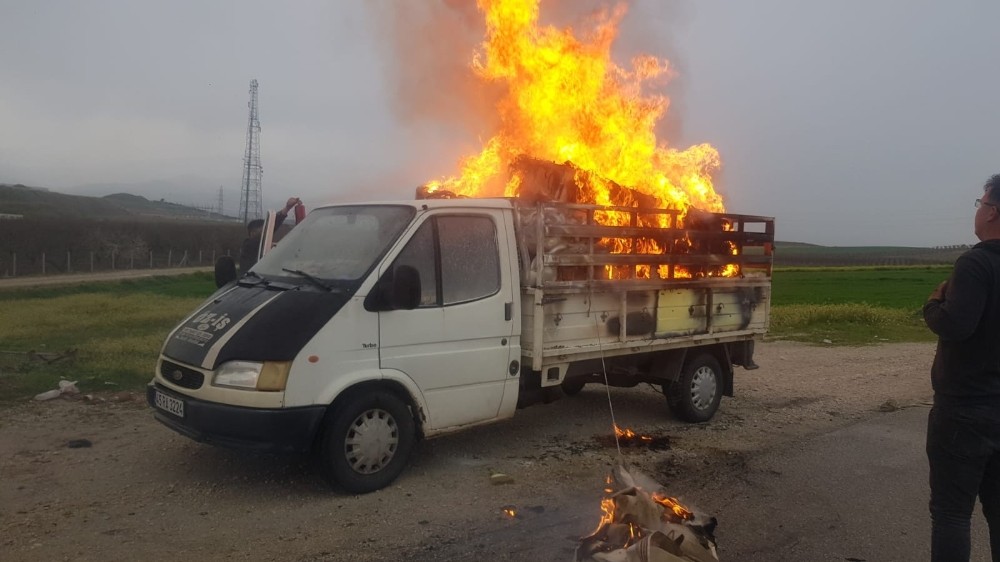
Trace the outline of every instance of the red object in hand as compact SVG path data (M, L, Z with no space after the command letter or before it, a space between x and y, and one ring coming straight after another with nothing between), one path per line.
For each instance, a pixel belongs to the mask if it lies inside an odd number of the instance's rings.
M295 223L298 224L305 218L306 214L306 209L302 203L298 203L294 208L295 212Z

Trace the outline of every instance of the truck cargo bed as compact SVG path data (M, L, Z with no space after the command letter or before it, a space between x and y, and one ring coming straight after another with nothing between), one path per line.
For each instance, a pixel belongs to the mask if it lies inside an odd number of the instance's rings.
M522 276L522 354L536 372L552 365L599 357L752 339L765 333L768 329L774 221L767 217L693 211L684 218L675 210L550 203L534 205L515 204L517 237ZM612 220L621 226L601 225Z

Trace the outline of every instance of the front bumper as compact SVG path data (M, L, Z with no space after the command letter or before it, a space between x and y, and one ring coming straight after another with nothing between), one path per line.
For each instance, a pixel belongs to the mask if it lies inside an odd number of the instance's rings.
M305 452L310 450L326 411L325 406L315 406L281 409L250 408L203 401L170 390L161 385L153 383L147 386L147 403L154 408L154 418L170 428L196 441L237 449L274 452ZM156 407L155 400L157 392L183 402L183 418Z

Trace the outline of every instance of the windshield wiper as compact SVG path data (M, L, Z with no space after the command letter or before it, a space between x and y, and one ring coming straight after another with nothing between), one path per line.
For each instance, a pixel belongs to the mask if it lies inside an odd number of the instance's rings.
M251 283L255 285L261 283L268 284L268 282L255 272L251 271L248 271L240 277L238 281L241 283Z
M301 276L317 286L331 293L335 288L310 274L298 269L289 269L283 267L282 271L295 274Z

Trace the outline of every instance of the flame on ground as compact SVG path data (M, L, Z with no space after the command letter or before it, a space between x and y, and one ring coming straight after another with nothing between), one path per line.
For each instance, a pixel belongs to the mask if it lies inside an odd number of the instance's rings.
M654 501L668 509L675 516L683 520L694 520L694 514L682 505L674 498L654 493L652 497Z
M621 440L636 441L652 441L653 437L645 435L641 435L628 428L623 429L615 424L614 427L615 437Z
M628 540L621 547L626 548L637 539L642 537L644 533L642 527L636 525L621 514L614 497L604 497L601 502L602 515L597 528L594 533L596 534L609 525L616 524L623 524L628 526ZM657 493L650 494L653 501L664 509L661 519L665 522L681 523L695 519L694 513L680 503L677 499ZM607 488L606 492L610 493Z
M672 560L689 560L697 562L718 562L714 533L716 519L701 515L697 515L674 498L666 496L659 484L645 476L631 470L617 462L608 481L607 495L601 501L602 516L597 528L591 535L582 538L575 557L578 562L643 559Z

